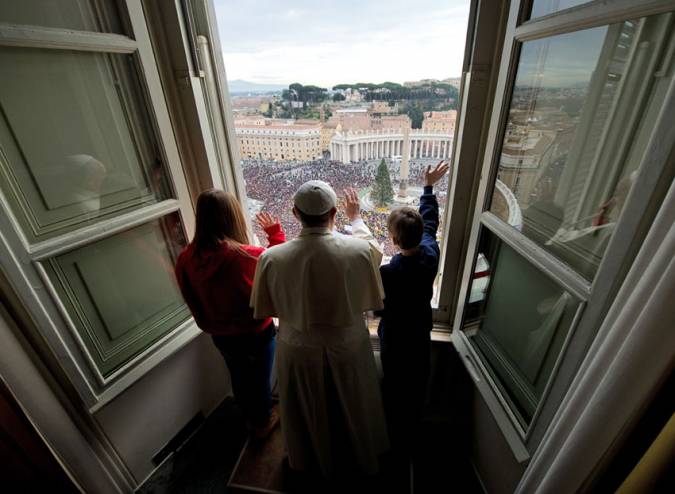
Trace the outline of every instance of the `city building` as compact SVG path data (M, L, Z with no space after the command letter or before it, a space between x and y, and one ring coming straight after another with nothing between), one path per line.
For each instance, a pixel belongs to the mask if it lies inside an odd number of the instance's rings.
M387 115L391 114L394 115L398 114L399 107L398 103L393 104L395 105L390 105L388 101L382 101L374 100L371 104L369 111L372 114L376 114Z
M337 126L339 125L338 121L329 119L327 122L322 123L320 131L320 146L322 153L329 153L330 149L330 144L332 139L335 134Z
M262 107L268 107L275 98L271 96L234 96L231 98L232 102L232 108L235 110L248 110L257 111L255 110L264 111Z
M523 208L530 203L530 196L540 174L551 162L553 157L555 133L536 129L511 126L507 131L502 149L498 179L511 190Z
M235 120L235 129L240 156L247 159L300 160L302 161L316 159L322 156L320 141L321 137L321 125L317 120L312 123L306 121L300 122L291 120L258 118L259 119L249 119Z
M371 117L370 128L375 129L394 129L411 128L411 120L406 114L396 115L385 115L373 114Z
M426 130L446 132L450 134L454 134L455 125L457 113L456 110L448 110L446 111L432 111L424 113L424 119L422 123L422 129Z
M325 122L335 128L338 124L345 130L353 130L384 129L386 128L395 129L410 127L410 118L406 115L382 115L378 113L373 113L367 108L358 108L354 109L344 109L338 110Z
M345 97L344 103L359 103L363 101L363 96L359 90L354 88L348 88L344 89L337 89L333 92L340 94Z
M327 152L331 151L331 141L336 132L338 125L342 132L353 131L367 131L381 129L401 129L410 128L411 124L408 115L383 115L378 112L373 112L371 108L345 108L336 110L334 114L326 122L322 124L321 135L321 147L322 151Z

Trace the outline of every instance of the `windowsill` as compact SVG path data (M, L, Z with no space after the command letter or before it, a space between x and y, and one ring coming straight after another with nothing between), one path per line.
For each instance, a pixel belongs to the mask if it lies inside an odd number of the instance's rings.
M435 342L452 343L452 331L444 326L442 327L438 327L435 325L431 333L431 341Z
M450 325L439 323L434 323L431 333L431 342L437 342L450 343L452 340L452 329ZM371 337L378 337L377 331L379 322L379 318L369 316L367 320L367 327Z

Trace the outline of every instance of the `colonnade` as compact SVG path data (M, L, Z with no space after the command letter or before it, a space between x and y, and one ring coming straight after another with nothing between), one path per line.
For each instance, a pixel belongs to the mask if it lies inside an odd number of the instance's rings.
M410 143L410 153L409 158L426 158L445 159L450 157L452 146L452 135L428 131L414 130L405 131L401 129L399 132L361 131L338 133L334 136L330 144L331 158L345 163L366 160L398 157L402 156L404 147L404 139L409 135Z

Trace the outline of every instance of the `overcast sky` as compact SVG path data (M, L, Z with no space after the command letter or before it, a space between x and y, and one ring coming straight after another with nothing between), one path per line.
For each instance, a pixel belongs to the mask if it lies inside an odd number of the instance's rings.
M326 86L351 82L401 82L426 78L440 79L460 76L470 0L320 0L214 0L228 80L242 79L253 82L286 84L296 82Z
M606 25L598 27L528 42L523 45L520 56L516 85L551 87L572 87L578 85L584 86L588 84L596 68L608 29Z

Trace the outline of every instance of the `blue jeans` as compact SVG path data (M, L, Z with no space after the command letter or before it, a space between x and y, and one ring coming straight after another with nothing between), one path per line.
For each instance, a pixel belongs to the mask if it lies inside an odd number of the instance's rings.
M213 335L212 338L215 345L224 357L230 373L234 396L242 410L247 421L254 426L261 426L267 423L270 413L272 404L270 379L274 358L276 329L273 322L260 333L228 336Z

